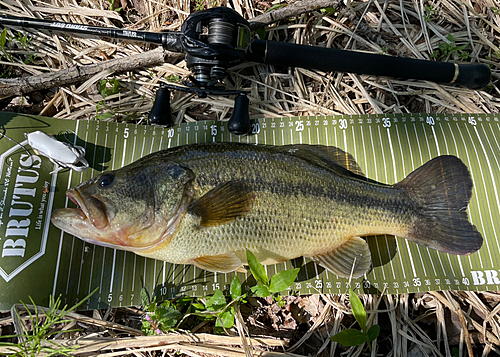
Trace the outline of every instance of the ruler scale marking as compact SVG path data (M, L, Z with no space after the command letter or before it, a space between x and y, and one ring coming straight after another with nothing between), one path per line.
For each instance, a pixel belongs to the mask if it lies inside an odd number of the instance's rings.
M377 126L378 134L379 138L381 145L380 144L382 155L382 162L386 162L384 146L381 144L385 141L382 140L382 133L381 135L380 125ZM396 276L392 259L389 262L393 277L394 280L396 280ZM387 165L383 165L384 169L384 180L386 183L388 182ZM387 236L388 235L384 235L384 240L387 247L389 247ZM377 176L376 180L380 182L379 178Z
M425 142L427 146L428 156L429 160L432 156L431 149L428 140L427 134L425 130L425 126L424 123L420 123L422 124L421 126L423 130L424 134ZM431 250L427 247L423 249L427 252L427 254L435 277L437 274L437 272L433 261L432 256ZM415 129L416 139L417 137L417 142L419 142L419 137L417 131L416 125L414 125ZM425 164L422 153L421 154L421 161L420 166L421 166ZM421 147L419 143L419 151Z
M195 123L182 124L167 130L134 125L87 121L76 122L75 144L78 137L85 137L85 146L95 141L86 155L92 169L78 175L69 172L56 181L71 187L98 174L102 166L97 159L113 150L111 168L115 169L139 158L163 148L187 144L205 138L204 142L237 141L254 144L263 143L277 145L298 144L321 145L334 145L365 161L363 165L369 177L384 181L391 183L399 181L415 169L437 155L447 154L461 156L470 168L474 185L473 198L470 203L471 220L486 237L484 248L479 253L468 256L446 256L407 241L396 239L397 252L365 275L365 283L351 282L354 289L388 286L388 293L425 291L444 284L443 288L479 290L486 288L472 271L498 268L500 242L497 236L500 196L496 187L500 163L498 152L498 135L500 128L497 118L467 115L458 118L441 114L381 114L377 115L349 115L260 119L251 126L254 135L243 137L232 136L220 122L206 121L208 127L195 129ZM97 286L100 291L86 306L93 309L99 303L100 307L126 305L140 300L140 286L135 287L135 278L143 274L146 289L154 289L156 274L165 284L160 297L168 298L177 292L194 296L210 294L218 287L211 284L216 281L221 289L229 284L233 274L200 275L200 279L196 278L197 269L186 265L179 266L142 258L138 262L135 254L113 250L113 254L108 254L106 248L87 244L60 234L58 242L54 244L54 273L51 291L66 294L65 298L70 302L80 299ZM348 280L339 278L310 261L302 259L308 265L307 278L298 289L301 293L326 292L343 292ZM394 248L392 241L382 236L380 241L373 242L374 257ZM291 267L291 261L266 269L270 275ZM72 206L67 197L58 198L60 207ZM105 133L109 130L101 125L107 125L118 133L110 137ZM466 122L469 116L478 120L478 125L474 126ZM389 128L382 124L386 117L392 123ZM109 294L122 293L124 297L108 296L108 283ZM278 127L282 130L277 141L276 131ZM488 278L488 286L493 287L492 278ZM422 279L421 284L415 284L415 278ZM93 246L91 254L84 251ZM209 286L205 291L203 281ZM98 145L101 139L105 147Z
M469 155L469 151L468 151L466 146L464 144L465 154L466 152L467 161L470 168L471 162ZM479 205L477 202L477 205L479 213L479 218L481 222L481 226L484 227L484 223L483 225L481 210ZM457 122L457 128L459 133L463 143L464 141L465 143L465 139L459 126ZM480 263L481 269L484 269L482 258L480 254L478 254L478 256ZM471 169L470 175L474 183L475 181L474 175ZM475 185L473 188L475 192L473 196L478 197L476 189L477 189ZM472 262L470 256L468 256L470 265L472 269ZM487 240L485 244L488 244ZM489 247L488 250L489 252Z
M402 161L403 173L403 178L407 176L407 170L405 170L405 164L403 158L404 157L401 142L401 137L399 131L398 126L395 126L397 138L398 138L399 147ZM406 247L407 247L407 251L409 258L413 275L415 278L417 275L415 265L413 258L413 256L407 239L404 239ZM405 126L406 129L406 123L404 126ZM394 168L396 169L395 165ZM395 158L394 161L395 163ZM406 280L406 275L405 278Z
M394 184L398 181L398 177L395 162L396 162L392 140L389 128L386 128L386 129L391 156L393 169L394 169L394 181L393 179ZM406 280L406 273L402 259L402 254L398 253L401 265L401 271L403 274L403 279ZM396 245L398 248L399 244L397 238L396 241ZM388 250L389 250L388 242L387 241L387 237L386 239L385 237Z
M481 182L485 182L484 175L484 171L480 162L478 152L475 145L470 131L468 126L465 126L468 135L470 140L471 140L472 148L475 154L476 160L482 180ZM490 262L494 261L491 254L491 249L487 240L486 242L487 250ZM488 207L488 212L491 212L491 206L489 198L489 194L485 196L486 203L487 209ZM479 209L481 218L481 226L484 227L483 220L482 210L478 204ZM498 247L498 240L495 228L493 229L493 233ZM490 216L492 227L494 227L494 223ZM474 190L478 189L474 186ZM476 192L476 197L478 197L477 194L477 190ZM472 181L475 182L477 181Z

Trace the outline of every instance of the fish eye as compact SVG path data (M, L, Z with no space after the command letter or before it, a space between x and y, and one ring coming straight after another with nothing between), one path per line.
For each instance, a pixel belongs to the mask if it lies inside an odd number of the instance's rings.
M101 176L98 181L98 185L101 187L106 187L110 186L113 182L114 180L114 176L110 174L106 174L102 176Z

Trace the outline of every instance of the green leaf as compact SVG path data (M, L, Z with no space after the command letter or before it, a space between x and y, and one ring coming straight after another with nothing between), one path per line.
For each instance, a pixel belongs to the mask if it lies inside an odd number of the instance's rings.
M259 285L251 287L251 291L256 295L260 297L266 297L270 295L271 295L271 293L268 288L267 286Z
M200 303L194 303L192 304L193 308L195 308L197 310L204 311L205 309L205 305L204 305Z
M275 4L277 5L273 5L272 7L265 11L265 13L267 13L280 8L287 6L289 4Z
M235 275L231 283L230 288L230 294L232 299L234 300L240 297L242 292L241 283L237 275Z
M362 303L356 293L351 289L349 289L349 299L350 301L353 314L356 320L360 326L362 331L366 332L366 312Z
M148 306L150 302L150 298L148 293L146 289L144 288L142 288L140 294L141 302L143 307L144 307Z
M207 311L218 311L222 309L226 306L226 299L223 293L219 289L215 290L214 295L207 299L206 304Z
M119 92L120 84L119 80L115 78L109 81L113 84L112 90L111 90L110 94L115 94Z
M337 11L335 8L331 7L328 7L320 10L323 12L325 12L333 14Z
M7 39L7 30L5 27L0 35L0 46L4 51L4 47L6 43Z
M372 342L374 340L379 336L380 330L380 326L378 325L374 325L370 327L366 334L368 342Z
M105 98L107 95L106 88L107 84L107 80L102 80L99 85L99 90L102 97Z
M234 320L235 318L234 313L234 309L232 308L229 310L227 310L220 314L219 315L220 319L217 319L216 322L215 326L217 327L221 327L221 320L223 325L226 329L232 328L234 325Z
M110 112L106 112L101 114L96 115L96 119L101 120L105 120L110 118L114 116L114 114Z
M295 280L299 272L300 268L294 268L296 269L282 271L274 275L271 279L269 291L273 293L285 291Z
M352 329L346 329L331 337L330 339L334 342L336 342L348 347L361 345L367 341L367 336L362 332L358 330Z
M247 260L252 274L256 280L256 281L262 285L269 287L269 280L263 265L259 262L253 253L248 250L247 251Z

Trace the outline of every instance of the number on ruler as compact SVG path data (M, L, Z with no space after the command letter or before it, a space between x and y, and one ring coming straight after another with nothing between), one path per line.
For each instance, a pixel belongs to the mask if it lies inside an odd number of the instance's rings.
M383 123L383 127L387 128L391 127L391 123L390 118L386 117L385 117L383 118L382 119Z
M254 134L258 134L260 131L260 127L259 123L253 123L251 126L251 133Z
M427 124L431 125L431 126L435 124L435 121L433 117L431 116L427 116L426 121Z
M339 128L342 129L347 129L347 119L339 119Z
M129 137L129 129L128 127L124 129L124 133L123 135L125 139Z
M468 119L469 124L473 125L474 126L478 123L476 122L475 117L471 116L469 116Z
M217 126L215 125L211 125L211 134L212 136L216 136L217 134Z
M295 122L296 126L296 131L303 131L304 129L304 125L302 120L298 121Z
M174 129L172 128L167 131L168 137L168 138L172 138L174 135Z

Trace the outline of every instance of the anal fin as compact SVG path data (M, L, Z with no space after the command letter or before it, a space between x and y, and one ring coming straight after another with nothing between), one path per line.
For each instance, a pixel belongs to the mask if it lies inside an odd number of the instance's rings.
M313 256L310 258L339 276L348 278L352 275L353 278L358 278L368 271L371 265L371 254L367 242L363 239L354 235L353 237L331 252Z
M242 261L238 258L234 252L221 255L211 256L204 256L193 259L191 263L196 266L207 271L228 273L240 269L242 266Z

